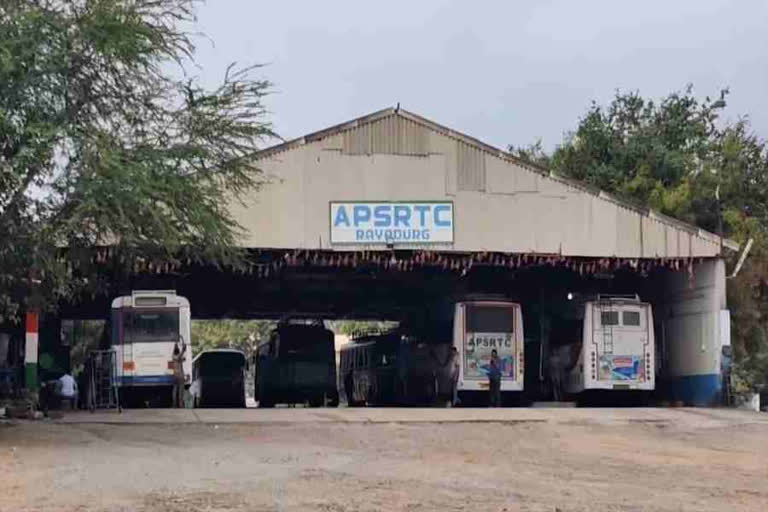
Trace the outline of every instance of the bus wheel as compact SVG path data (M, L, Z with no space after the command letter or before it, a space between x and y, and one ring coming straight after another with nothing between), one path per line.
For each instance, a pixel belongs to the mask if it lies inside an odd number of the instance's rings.
M273 403L266 401L260 401L258 405L259 408L274 408L274 403Z

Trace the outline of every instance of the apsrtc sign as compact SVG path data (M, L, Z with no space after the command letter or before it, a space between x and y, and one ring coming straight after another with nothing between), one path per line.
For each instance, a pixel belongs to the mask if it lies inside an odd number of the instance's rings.
M331 244L408 244L453 243L454 225L453 202L331 202L330 207Z

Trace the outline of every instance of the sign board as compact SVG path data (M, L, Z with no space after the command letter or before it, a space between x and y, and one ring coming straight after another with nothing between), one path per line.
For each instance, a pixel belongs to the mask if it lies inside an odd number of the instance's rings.
M641 381L645 379L645 375L642 356L632 355L600 355L599 366L599 380L639 380Z
M330 239L332 244L356 244L360 245L393 244L397 245L410 244L453 243L454 237L453 202L330 202Z
M496 349L499 359L499 364L502 377L514 379L515 351L514 332L467 332L465 340L464 355L464 379L488 379L492 351Z

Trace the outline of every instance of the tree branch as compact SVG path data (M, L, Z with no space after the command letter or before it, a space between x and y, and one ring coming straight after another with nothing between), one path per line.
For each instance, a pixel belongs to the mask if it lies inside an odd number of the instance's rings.
M31 168L27 174L19 187L14 194L11 199L0 214L0 224L2 224L6 221L8 216L13 210L17 204L23 197L32 181L36 177L39 172L39 169Z

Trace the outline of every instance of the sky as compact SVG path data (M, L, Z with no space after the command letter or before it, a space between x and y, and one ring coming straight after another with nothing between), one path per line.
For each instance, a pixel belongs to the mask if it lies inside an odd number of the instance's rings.
M725 117L731 121L747 115L759 136L768 137L768 1L744 0L549 1L357 0L294 1L210 0L198 8L198 19L197 62L201 79L212 84L221 79L228 64L264 64L259 75L274 83L273 92L266 100L276 132L287 140L400 103L401 107L500 148L531 143L540 138L546 149L553 149L576 124L593 100L606 105L617 90L637 90L644 96L658 98L693 83L696 95L717 97L721 88L730 87Z

